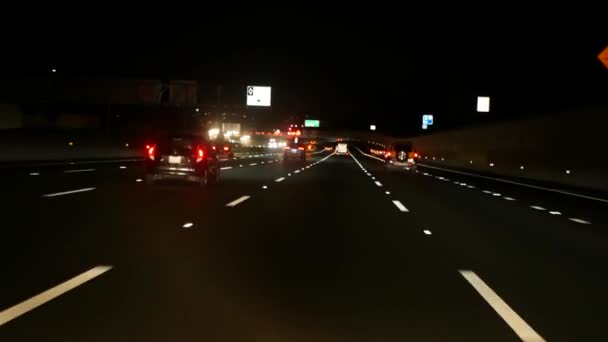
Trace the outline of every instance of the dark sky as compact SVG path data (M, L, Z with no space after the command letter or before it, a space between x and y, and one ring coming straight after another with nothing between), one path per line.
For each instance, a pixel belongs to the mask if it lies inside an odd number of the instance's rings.
M5 32L14 32L3 45L3 64L8 66L6 77L43 76L54 66L66 77L128 77L196 79L213 94L215 84L224 84L228 94L247 84L269 84L274 87L273 116L306 113L336 125L363 127L372 121L380 126L418 125L420 113L431 112L448 125L478 120L474 112L475 95L492 95L494 115L498 117L525 115L529 112L550 111L600 103L608 104L608 72L595 57L608 43L608 30L602 22L586 16L540 16L518 17L497 11L482 11L486 19L480 20L479 15L439 17L436 13L385 9L345 13L342 9L331 11L324 7L284 8L279 15L266 10L236 13L233 9L206 9L189 10L182 8L149 14L144 9L136 14L113 10L109 4L107 10L81 9L79 14L52 15L43 13L3 24Z

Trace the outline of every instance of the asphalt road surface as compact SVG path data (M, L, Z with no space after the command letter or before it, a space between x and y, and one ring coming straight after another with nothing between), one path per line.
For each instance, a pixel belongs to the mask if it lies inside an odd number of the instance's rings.
M1 169L2 204L0 308L0 341L486 341L607 341L608 276L607 203L595 200L426 167L386 172L383 163L351 148L352 156L337 156L326 152L313 155L307 162L285 161L270 151L224 162L220 184L201 189L191 183L144 184L142 166L137 162L33 166Z

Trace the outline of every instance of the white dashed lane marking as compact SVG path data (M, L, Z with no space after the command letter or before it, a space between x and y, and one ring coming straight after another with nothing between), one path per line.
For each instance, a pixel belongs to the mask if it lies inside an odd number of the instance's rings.
M79 275L56 286L14 306L0 312L0 326L1 326L38 307L87 282L99 276L112 269L112 266L97 266Z
M75 170L65 170L64 173L73 173L88 172L92 172L96 170L97 169L79 169Z
M511 328L519 337L522 341L529 342L540 342L545 340L532 328L479 277L472 271L468 270L460 270L459 272L467 281L495 311Z
M541 211L545 211L546 209L542 207L534 205L532 206L530 206L530 208Z
M409 211L401 202L397 200L393 200L394 205L402 212L409 212Z
M591 222L576 218L569 218L570 221L575 222L581 224L591 224Z
M245 195L225 205L228 207L233 207L249 199L252 196L249 196Z
M228 170L233 168L231 166L227 166L225 167L221 167L220 170Z
M94 186L89 188L86 188L73 190L55 193L47 194L41 196L43 197L54 197L72 194L77 193L85 192L95 190Z
M378 181L375 181L375 184L380 187L383 185Z
M281 182L286 179L283 177L281 177L277 179L276 178L275 182Z

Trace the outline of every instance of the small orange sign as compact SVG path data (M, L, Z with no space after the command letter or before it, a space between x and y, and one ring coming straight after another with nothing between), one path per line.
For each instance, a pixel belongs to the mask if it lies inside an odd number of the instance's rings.
M603 63L606 68L608 68L608 47L607 47L598 55L598 59Z

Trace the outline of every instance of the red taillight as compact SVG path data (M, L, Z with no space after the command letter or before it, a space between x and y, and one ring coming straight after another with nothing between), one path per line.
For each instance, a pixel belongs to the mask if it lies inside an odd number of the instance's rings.
M201 162L203 160L204 156L204 151L201 147L197 148L197 152L196 157L197 157L196 161L199 162Z
M391 152L386 152L386 156L389 157L391 156Z
M155 150L155 146L150 146L148 149L148 157L152 160L156 159L155 158L155 154L154 156Z
M418 158L419 154L418 156L418 153L414 153L414 157L417 158Z
M229 147L228 146L224 146L223 150L226 151L230 150L229 149Z
M298 150L304 150L304 147L300 146L299 148L298 146Z

